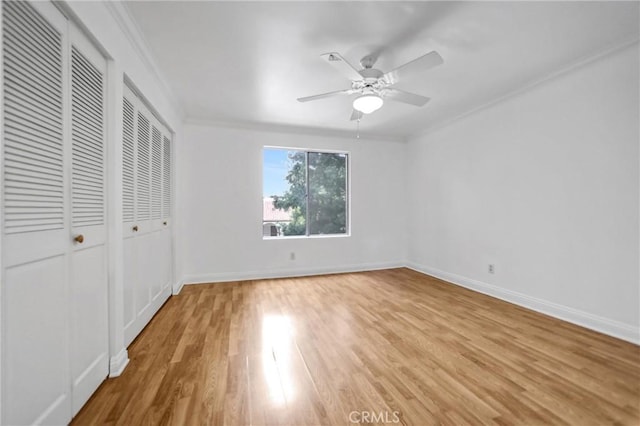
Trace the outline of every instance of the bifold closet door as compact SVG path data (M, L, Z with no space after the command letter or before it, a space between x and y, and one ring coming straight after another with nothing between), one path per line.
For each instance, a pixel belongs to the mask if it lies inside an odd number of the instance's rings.
M2 338L2 424L66 424L106 377L108 373L107 289L105 227L105 61L90 43L61 13L51 2L3 1L4 135L3 206L3 217Z
M138 281L137 250L134 237L140 228L136 223L136 206L137 182L136 175L137 153L137 125L135 104L135 98L125 85L125 95L123 99L123 174L122 178L123 184L123 244L124 258L123 262L124 276L124 284L123 289L124 307L125 343L128 346L135 336L133 331L137 317L136 300L135 294Z
M123 104L123 243L124 253L124 304L125 342L128 346L149 321L170 295L171 263L172 258L170 225L171 197L171 142L168 131L130 88L125 86Z
M3 275L2 414L2 424L65 424L71 417L71 404L69 362L69 347L68 252L70 245L70 232L67 213L68 191L65 163L65 106L68 100L65 80L68 76L66 18L50 3L30 3L3 1L4 122L3 231Z
M162 161L162 230L160 234L160 266L159 274L163 289L171 290L172 278L172 263L173 256L172 245L171 214L173 205L172 198L172 142L168 135L163 136Z
M105 139L105 80L106 62L102 56L73 26L70 31L71 45L71 138L72 143L71 158L71 231L74 243L71 253L70 269L71 303L71 360L73 411L74 416L108 374L109 361L108 348L108 298L106 260Z

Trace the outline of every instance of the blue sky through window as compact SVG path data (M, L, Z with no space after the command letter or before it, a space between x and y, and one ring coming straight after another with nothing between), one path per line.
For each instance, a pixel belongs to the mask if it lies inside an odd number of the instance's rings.
M263 153L263 196L268 197L274 195L283 195L290 185L286 180L286 176L289 168L288 163L288 150L264 148Z

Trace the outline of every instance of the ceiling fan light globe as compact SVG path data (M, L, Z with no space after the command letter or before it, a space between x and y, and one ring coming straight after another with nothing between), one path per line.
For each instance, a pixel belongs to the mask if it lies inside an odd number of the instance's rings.
M373 94L363 94L355 99L353 102L353 108L358 111L367 114L371 113L379 109L383 104L383 100L380 96Z

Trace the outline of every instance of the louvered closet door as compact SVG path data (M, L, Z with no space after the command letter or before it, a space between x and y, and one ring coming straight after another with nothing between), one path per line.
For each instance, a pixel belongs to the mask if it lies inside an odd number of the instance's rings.
M171 144L169 133L166 128L131 89L125 86L123 104L123 189L124 269L124 303L125 343L130 344L161 306L170 294L172 256L170 224L171 198Z
M134 293L136 321L132 336L135 337L144 326L154 313L151 306L152 294L151 289L153 281L153 262L152 219L151 173L152 149L152 115L144 106L139 104L137 112L137 140L136 179L136 223L139 229L136 234L135 246L137 263L136 281L134 285Z
M172 198L172 146L170 137L167 131L163 136L163 142L162 157L163 161L162 172L162 224L163 228L161 234L159 248L160 246L160 264L162 265L160 269L160 279L164 288L170 288L171 284L172 270L172 247L171 220Z
M68 262L70 239L67 205L68 201L65 134L65 107L68 101L65 81L68 76L66 20L51 3L28 3L3 1L4 135L3 139L4 161L3 186L3 273L1 289L3 305L2 316L2 424L64 424L71 419L71 403L68 346L69 341Z
M108 298L106 260L105 137L105 81L106 63L102 55L73 26L70 31L71 43L71 137L72 144L71 167L71 228L75 243L71 255L71 355L73 410L74 416L108 374Z
M123 226L124 239L123 243L124 257L124 308L125 344L129 345L144 327L155 312L152 305L152 288L154 269L148 262L153 259L152 224L151 212L152 206L152 191L151 187L152 169L152 125L153 117L130 88L125 85L124 91L123 108Z
M149 252L152 256L148 259L149 263L150 285L152 303L158 299L162 293L164 281L163 279L162 252L162 200L162 148L163 142L161 129L163 126L154 118L152 123L151 146L151 207L152 233L148 238Z
M137 130L137 99L131 90L125 85L123 103L123 156L122 160L123 168L122 180L123 184L123 242L124 260L123 264L124 274L123 285L125 338L127 346L135 337L133 333L137 312L135 301L135 292L138 281L138 259L136 246L134 238L139 227L136 223L136 198Z
M4 1L3 6L4 126L3 150L4 154L3 185L3 273L1 290L3 299L2 323L5 332L2 336L2 424L66 424L108 374L108 309L105 237L105 60L81 33L49 2L22 2Z

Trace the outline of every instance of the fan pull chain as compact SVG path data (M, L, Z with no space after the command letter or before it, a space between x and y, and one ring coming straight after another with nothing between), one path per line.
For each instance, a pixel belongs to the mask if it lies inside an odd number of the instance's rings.
M357 139L361 138L360 137L359 129L360 119L358 119L357 122Z

